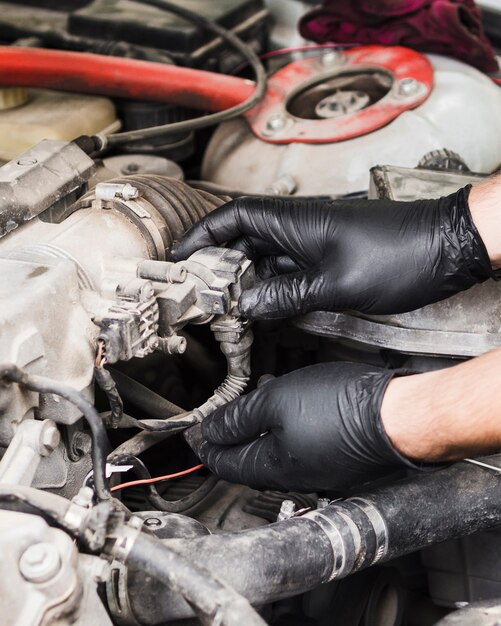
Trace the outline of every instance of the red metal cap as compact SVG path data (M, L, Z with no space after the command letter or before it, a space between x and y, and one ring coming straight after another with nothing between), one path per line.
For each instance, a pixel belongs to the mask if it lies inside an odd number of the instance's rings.
M387 124L404 112L416 107L427 99L433 87L433 68L426 56L405 47L365 46L344 51L329 52L323 56L296 61L279 70L269 78L267 94L261 103L245 115L255 135L264 141L277 144L298 143L333 143L367 134ZM322 96L322 85L339 78L348 80L363 76L377 75L386 77L388 85L385 93L373 103L363 89L358 91L336 90L318 101L314 114L302 116L295 111L293 103L309 90L319 88L318 94Z

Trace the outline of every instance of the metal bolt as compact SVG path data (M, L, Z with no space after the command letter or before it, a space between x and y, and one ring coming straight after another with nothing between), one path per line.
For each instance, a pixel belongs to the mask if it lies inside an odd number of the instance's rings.
M292 518L295 512L296 506L293 500L283 500L281 506L280 511L277 518L277 521L283 521Z
M405 97L409 97L415 95L418 91L421 85L418 81L413 78L405 78L399 81L398 94Z
M29 546L22 555L19 562L19 568L22 575L25 579L31 582L40 583L48 581L56 575L60 569L61 563L59 553L56 547L51 544L45 542L41 542L36 544Z
M266 129L271 132L276 132L284 129L286 125L286 120L283 116L279 115L275 115L268 119L266 125Z
M171 335L173 336L167 338L166 346L168 354L183 354L186 350L187 345L187 341L185 337L180 336L176 335Z
M45 420L43 424L39 442L39 451L42 456L48 456L58 447L60 440L60 434L55 423L51 420Z
M123 186L119 193L116 194L120 196L125 200L128 200L133 199L138 197L139 193L138 189L130 184L126 182Z
M321 64L325 66L329 66L337 63L341 60L342 56L341 52L336 50L331 50L320 56L320 60Z
M317 509L322 509L328 506L330 502L329 498L319 498L317 502Z
M137 198L139 195L139 190L135 187L128 183L123 184L119 183L98 183L95 188L95 194L96 200L112 201L115 198L120 198L124 200L129 200Z
M154 517L151 517L144 520L144 525L148 527L149 528L158 528L162 526L163 524L162 520L158 518Z
M92 440L90 436L86 433L79 431L74 434L71 443L72 453L76 456L85 456L91 452L92 444Z

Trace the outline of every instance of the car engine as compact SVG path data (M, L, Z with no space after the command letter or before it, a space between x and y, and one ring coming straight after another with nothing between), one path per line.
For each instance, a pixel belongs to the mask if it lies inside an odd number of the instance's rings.
M221 0L184 2L105 0L0 2L0 160L0 519L1 623L7 626L128 625L421 626L501 623L500 509L501 483L495 471L461 462L422 475L405 470L350 493L288 493L260 491L220 480L201 465L189 445L199 437L199 424L209 413L266 380L309 364L332 360L349 360L423 372L449 366L501 346L501 285L491 281L412 313L390 316L316 312L279 324L274 321L251 324L238 311L239 295L257 280L252 262L232 248L204 248L181 263L171 261L171 248L189 228L214 209L242 195L412 199L439 197L492 174L501 166L501 91L484 73L453 59L385 46L311 46L297 37L295 22L311 3L292 0ZM501 470L498 456L486 463Z

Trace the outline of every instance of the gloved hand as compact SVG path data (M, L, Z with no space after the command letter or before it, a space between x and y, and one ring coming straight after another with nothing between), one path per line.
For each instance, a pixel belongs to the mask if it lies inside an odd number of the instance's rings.
M342 491L392 471L399 465L415 466L394 450L385 433L381 422L380 409L386 387L396 372L362 364L337 362L314 365L269 381L257 389L217 410L201 423L201 437L188 435L187 440L205 465L217 475L228 481L246 484L259 489L272 489L310 492L319 490Z
M183 260L202 247L225 244L242 251L257 264L258 275L265 280L241 294L239 305L242 314L251 319L289 317L316 310L342 311L349 309L372 314L393 314L410 311L447 297L494 276L485 246L471 218L468 206L469 186L445 198L404 202L386 200L328 201L269 198L240 198L218 208L189 230L172 252L173 261Z

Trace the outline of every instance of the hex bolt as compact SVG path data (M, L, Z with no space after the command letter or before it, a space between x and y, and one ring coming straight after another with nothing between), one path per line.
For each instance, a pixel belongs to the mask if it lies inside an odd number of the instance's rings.
M295 512L296 508L294 501L286 499L282 501L280 511L277 517L277 521L283 521L292 518Z
M330 502L329 498L318 498L317 505L317 509L322 509L328 506Z
M398 91L399 95L406 97L414 96L418 91L421 85L418 81L413 78L407 77L409 78L404 78L399 82Z
M116 198L122 199L126 201L139 197L139 190L135 187L128 183L123 184L119 183L108 183L104 182L102 183L98 183L95 188L95 196L96 200L110 201Z
M60 440L60 434L55 423L51 420L45 420L42 426L38 447L39 451L42 456L48 456L58 447Z
M281 115L274 115L267 120L266 127L267 131L272 132L277 132L284 129L286 125L286 119Z
M52 578L59 572L61 565L61 561L59 553L56 547L49 543L42 542L31 545L27 548L21 556L19 563L19 569L23 577L30 582L41 583L46 582Z
M187 343L186 338L178 335L173 335L168 337L166 343L166 347L168 354L182 354L186 351Z
M320 56L320 61L322 65L327 66L331 65L336 64L340 61L342 56L340 52L336 50L332 50Z
M71 442L71 449L72 453L76 456L84 456L91 453L92 445L92 440L89 434L79 431L73 435Z

